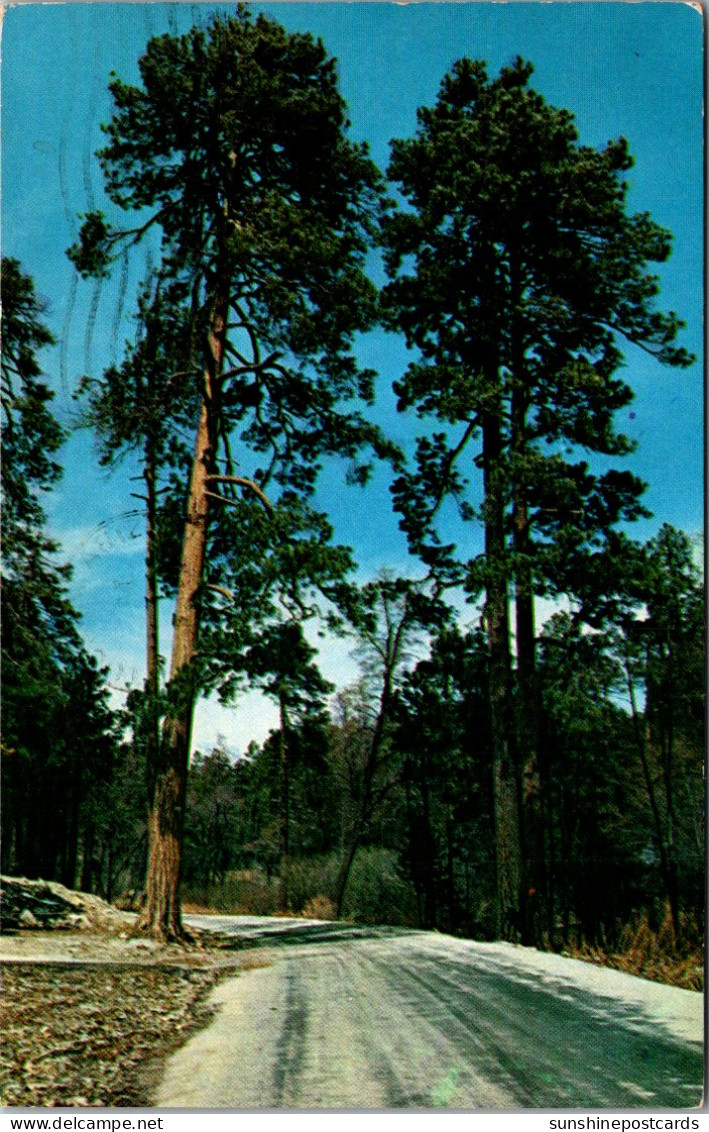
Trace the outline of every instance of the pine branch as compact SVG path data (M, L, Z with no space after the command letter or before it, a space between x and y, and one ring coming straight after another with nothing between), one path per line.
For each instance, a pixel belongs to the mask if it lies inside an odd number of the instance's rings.
M248 489L254 493L268 512L272 515L275 513L273 505L257 483L245 477L238 476L208 475L207 480L219 483L232 483ZM233 505L235 501L214 493L208 491L206 494L211 497Z
M235 596L232 591L220 585L211 583L207 583L206 588L218 593L233 603L235 600Z

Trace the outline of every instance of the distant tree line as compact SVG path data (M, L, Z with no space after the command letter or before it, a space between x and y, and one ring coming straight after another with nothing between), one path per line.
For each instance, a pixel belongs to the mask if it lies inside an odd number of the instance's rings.
M32 282L14 259L3 262L3 870L75 883L112 898L127 888L145 892L138 929L159 938L182 938L180 886L211 893L242 880L267 910L321 910L548 946L614 937L639 909L658 919L666 907L676 946L701 906L703 863L704 594L689 537L665 524L645 546L629 536L646 487L625 465L635 446L614 424L634 394L620 372L640 350L677 369L694 361L676 341L683 323L658 307L659 282L649 267L669 256L672 235L646 215L626 212L630 150L622 138L596 150L580 144L572 113L549 106L529 85L533 68L519 58L492 80L481 63L462 58L443 80L435 106L420 109L415 136L393 141L386 176L348 136L347 109L337 87L337 67L321 43L242 8L183 35L152 38L139 62L140 86L111 81L114 112L99 159L114 217L88 213L70 256L82 276L106 276L141 240L158 240L160 257L137 296L134 337L120 365L82 379L78 394L105 466L128 456L140 470L145 521L146 679L120 712L110 711L106 672L86 653L66 588L71 573L46 535L41 496L57 483L62 439L37 354L52 345ZM374 462L389 471L393 507L419 575L358 582L353 551L332 541L337 518L317 510L317 487L339 457L364 492ZM223 750L190 756L194 704L205 693L231 702L256 687L278 705L279 727L235 762ZM417 434L411 454L403 451L369 420L377 376L356 361L355 336L381 325L405 338L412 361L394 389ZM360 682L336 693L318 670L315 630L351 635L362 661ZM174 600L173 645L166 677L160 659L159 604ZM388 281L378 292L366 270L373 249L382 255ZM484 534L484 553L471 557L465 550L473 524ZM538 598L552 599L559 611L539 626Z
M495 825L489 703L489 657L483 633L448 625L433 635L426 654L398 672L374 769L369 768L381 700L368 678L338 696L330 711L309 715L233 762L222 749L198 756L191 768L187 815L185 875L192 898L245 907L253 900L261 910L303 911L311 901L326 897L331 913L406 923L483 938L495 938ZM664 581L647 605L647 617L608 632L574 624L570 615L561 612L545 623L538 643L544 852L539 866L546 890L527 893L530 921L513 937L554 947L570 943L613 944L632 916L644 911L659 930L669 907L680 943L686 923L701 923L703 873L703 591L687 537L666 525L647 547L648 575ZM386 877L367 894L349 860L350 891L339 884L366 796L366 813L357 847L361 863L376 859ZM282 810L282 743L288 749L288 855L284 857L279 823ZM683 706L679 715L660 691L681 675ZM642 713L628 696L628 671L648 703ZM290 899L282 901L282 877L289 877Z

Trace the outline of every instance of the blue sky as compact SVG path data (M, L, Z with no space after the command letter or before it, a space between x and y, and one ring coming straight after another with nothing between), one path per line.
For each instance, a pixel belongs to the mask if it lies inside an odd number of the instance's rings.
M374 160L386 166L389 140L413 132L417 106L434 102L441 78L461 54L487 60L491 75L519 54L535 64L534 85L551 103L574 112L583 144L598 145L623 134L637 162L630 174L629 210L646 211L675 234L674 255L661 269L663 307L677 310L688 323L682 342L701 358L703 294L702 79L702 14L684 3L456 3L386 4L371 0L367 3L277 4L258 6L292 30L312 30L339 60L341 89L349 105L353 138L369 141ZM110 117L109 76L114 69L125 81L137 80L137 60L151 34L182 33L216 9L208 4L115 4L106 3L22 4L5 11L2 50L2 251L20 260L48 304L47 320L59 342L42 357L48 379L57 392L56 413L67 425L77 418L71 394L81 373L96 373L120 358L122 344L132 333L130 314L140 263L123 282L119 273L102 287L78 280L64 252L78 230L77 214L106 204L94 152L102 142L99 124ZM143 667L142 523L131 495L130 464L110 475L98 467L90 434L78 429L63 451L64 480L47 504L51 526L76 570L71 595L81 613L86 644L112 669L112 684L141 683ZM639 442L630 467L651 484L645 500L655 516L635 530L647 538L666 520L696 535L703 526L703 377L701 360L686 372L667 371L637 351L628 352L626 376L637 398L617 424ZM366 577L385 565L406 568L404 543L389 509L384 474L366 494L344 487L339 469L328 466L320 501L334 519L338 539L353 547ZM379 372L376 417L396 438L409 439L410 426L395 415L390 386L406 365L406 351L394 337L377 332L360 341L360 358ZM242 751L251 737L263 738L274 717L253 699L238 714L202 704L196 722L195 743L208 747L221 731L229 745ZM330 644L323 667L334 679L347 680L353 675L347 643ZM168 648L169 610L165 610L163 648ZM468 527L463 536L476 548L476 531Z

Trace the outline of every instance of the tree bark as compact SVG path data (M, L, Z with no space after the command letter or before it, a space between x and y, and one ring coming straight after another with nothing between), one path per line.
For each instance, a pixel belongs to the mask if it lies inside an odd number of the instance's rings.
M179 892L181 873L184 818L192 723L196 693L193 668L199 636L199 592L202 582L206 557L209 511L208 483L215 466L218 417L219 377L223 368L228 306L228 281L222 278L222 288L216 299L210 326L207 363L204 374L204 390L194 455L174 621L167 713L163 725L152 806L149 817L149 848L145 903L136 928L138 932L160 939L182 940L185 935L182 925Z
M625 654L624 665L635 738L653 820L655 842L660 859L660 870L665 886L671 913L672 924L676 942L679 923L679 915L676 884L671 861L668 853L663 825L647 752L647 736L638 711L629 657Z
M545 905L547 898L544 802L539 755L539 714L536 683L536 640L528 506L525 485L517 480L514 491L514 514L513 529L514 549L516 665L516 728L517 750L521 779L521 842L523 847L522 920L522 943L538 944L546 921ZM521 458L525 447L524 424L526 413L524 391L518 388L513 396L513 451Z
M74 758L72 770L68 802L69 816L63 839L62 854L61 882L68 888L73 890L76 886L79 851L80 823L80 814L82 803L82 770L83 754Z
M422 747L420 785L422 798L424 854L424 885L424 922L422 926L428 929L433 929L437 928L436 878L435 874L436 854L435 840L431 824L430 807L430 794L428 778L428 760L426 742Z
M646 657L646 717L651 717L654 708L656 717L665 801L665 819L661 835L664 848L664 868L666 875L666 886L675 944L679 941L681 932L678 869L675 840L675 829L676 821L673 782L674 740L674 728L673 652L669 629L666 640L660 646L660 659L663 671L660 688L651 678L649 651Z
M510 679L510 631L507 565L505 559L503 471L501 466L502 444L500 412L494 410L484 413L482 425L485 503L484 508L486 570L485 620L489 654L490 711L496 866L496 932L498 936L517 938L520 928L520 898L521 858L517 778L513 754L513 719Z
M154 802L160 737L159 728L159 634L156 539L157 535L157 490L156 485L157 463L154 443L149 436L145 445L144 479L146 486L146 557L145 565L146 647L146 681L147 709L143 723L145 730L145 746L148 811L150 815Z
M279 688L280 739L280 899L280 907L283 912L288 911L290 898L288 873L290 849L290 783L287 730L288 725L285 689Z
M361 840L361 830L357 829L345 845L340 866L336 877L333 903L335 907L335 918L340 920L344 901L344 897L352 868Z
M525 458L528 454L528 418L530 398L529 376L525 358L525 329L522 315L523 297L523 280L517 256L510 257L511 352L512 384L511 409L511 446L513 461L513 529L516 651L516 740L521 789L520 808L520 834L523 867L521 881L521 930L523 943L539 943L546 919L546 861L544 803L539 756L539 712L536 682L536 651L534 598L528 494L528 470L525 466Z

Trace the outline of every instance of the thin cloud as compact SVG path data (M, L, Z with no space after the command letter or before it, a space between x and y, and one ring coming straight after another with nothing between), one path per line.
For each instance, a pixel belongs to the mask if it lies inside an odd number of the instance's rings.
M75 564L100 557L140 555L144 553L144 540L142 532L137 530L134 522L127 526L127 519L103 520L94 524L79 525L67 528L50 528L48 532L50 538L59 544L61 556Z

